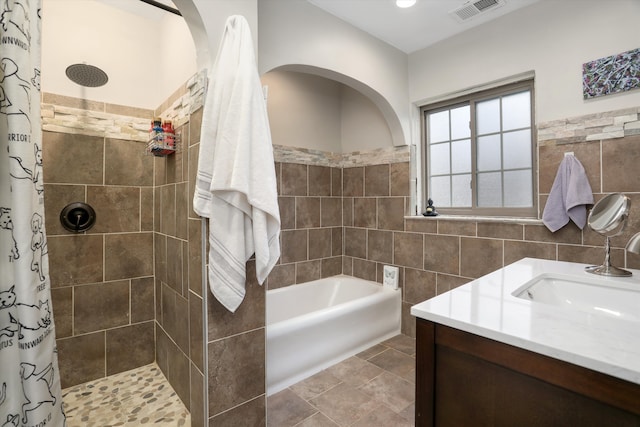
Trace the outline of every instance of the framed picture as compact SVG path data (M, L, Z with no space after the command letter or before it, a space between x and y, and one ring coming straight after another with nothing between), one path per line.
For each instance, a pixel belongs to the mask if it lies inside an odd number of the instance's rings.
M614 55L602 58L589 62L583 64L583 93L584 99L587 99L635 89L640 87L640 48Z

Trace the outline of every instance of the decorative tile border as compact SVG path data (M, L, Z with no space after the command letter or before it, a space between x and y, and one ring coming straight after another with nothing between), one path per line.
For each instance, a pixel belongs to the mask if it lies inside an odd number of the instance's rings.
M587 115L546 122L538 124L537 129L538 145L548 145L595 141L605 139L622 138L628 136L640 134L640 107L636 107L608 112Z
M206 86L206 74L204 69L193 76L161 106L156 111L136 109L137 116L148 113L144 118L126 115L130 107L120 107L69 98L70 102L62 104L48 102L65 97L45 95L42 105L43 130L49 131L143 141L147 140L150 117L160 116L164 119L173 121L175 128L187 122L190 114L203 106ZM640 107L624 109L573 117L541 123L537 124L537 137L539 146L574 143L616 138L640 134ZM337 167L350 167L389 163L406 162L410 159L409 146L403 146L347 153L336 153L302 148L274 145L274 157L276 162L306 164ZM91 104L90 107L80 108L81 104ZM120 109L122 114L109 112Z
M159 113L152 110L136 109L136 116L131 115L132 108L126 107L119 107L108 104L91 101L80 100L51 94L44 94L41 105L42 129L46 131L124 139L144 142L148 140L150 120L155 116L159 116L166 120L172 120L176 128L189 121L189 115L203 105L206 82L206 77L204 69L189 79L182 90L184 94L180 95L174 93L171 98L176 97L172 104Z
M410 157L409 146L394 147L367 151L360 151L348 153L337 153L293 147L274 145L274 157L275 161L285 163L295 163L311 165L337 167L351 167L391 163L408 162Z

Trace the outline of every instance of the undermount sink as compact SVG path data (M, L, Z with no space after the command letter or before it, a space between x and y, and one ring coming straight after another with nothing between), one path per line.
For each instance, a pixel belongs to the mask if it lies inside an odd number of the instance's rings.
M543 274L536 277L513 292L516 297L535 302L598 315L602 315L632 321L640 321L640 284L636 281L625 283L619 280L601 279L586 277L565 276L558 274Z

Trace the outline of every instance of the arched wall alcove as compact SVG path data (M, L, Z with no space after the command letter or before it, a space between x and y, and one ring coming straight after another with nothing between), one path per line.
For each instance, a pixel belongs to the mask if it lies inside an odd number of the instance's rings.
M390 102L378 91L364 83L356 79L333 70L322 68L316 66L300 64L290 64L277 67L263 74L264 77L273 72L291 72L314 76L338 83L352 89L367 99L378 109L386 124L390 133L391 146L397 146L406 145L405 136L400 119ZM376 148L383 148L385 147L359 147L359 149Z

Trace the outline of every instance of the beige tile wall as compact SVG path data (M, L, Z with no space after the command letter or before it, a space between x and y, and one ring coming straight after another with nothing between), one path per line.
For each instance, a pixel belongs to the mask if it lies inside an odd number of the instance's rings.
M53 300L62 383L66 387L137 367L156 361L191 413L193 426L205 426L203 311L200 220L190 213L189 188L197 160L189 160L189 146L198 143L202 109L182 119L178 131L185 149L167 158L155 158L144 154L145 144L134 130L141 127L137 123L165 113L102 104L46 94L46 110L55 112L45 127L61 131L44 130L43 147L45 186L45 203ZM58 221L59 212L67 203L84 200L93 206L97 215L96 225L86 233L79 235L65 231ZM131 140L106 137L107 127L96 130L94 120L79 124L78 118L85 116L83 108L89 108L105 122L112 113L122 128L129 129ZM57 117L60 110L64 112L64 120Z
M43 131L43 158L45 186L45 207L53 303L62 386L66 387L154 362L155 335L153 241L153 159L144 155L144 143L131 140ZM65 230L58 220L64 206L73 202L88 202L95 210L97 219L94 227L85 233L77 234ZM151 116L151 111L126 109L128 113ZM70 98L57 97L57 102L70 104Z

